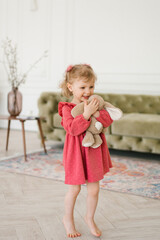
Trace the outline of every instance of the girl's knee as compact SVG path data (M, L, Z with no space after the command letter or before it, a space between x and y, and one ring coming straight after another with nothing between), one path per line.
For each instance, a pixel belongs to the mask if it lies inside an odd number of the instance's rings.
M99 189L93 189L89 191L88 190L88 195L94 197L98 196L99 194Z
M93 196L93 197L98 195L99 193L99 183L95 182L97 183L88 183L87 191L88 189L87 193L88 191L88 195Z
M80 192L81 190L81 185L71 185L69 190L72 194L72 195L76 197L76 195L77 197Z

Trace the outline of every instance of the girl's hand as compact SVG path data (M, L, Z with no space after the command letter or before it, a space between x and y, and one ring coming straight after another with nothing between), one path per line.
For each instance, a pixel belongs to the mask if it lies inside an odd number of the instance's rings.
M91 99L93 100L88 104L86 100L84 103L84 111L83 116L87 121L91 116L91 115L95 113L98 109L99 105L99 101L98 100L94 98L95 99Z

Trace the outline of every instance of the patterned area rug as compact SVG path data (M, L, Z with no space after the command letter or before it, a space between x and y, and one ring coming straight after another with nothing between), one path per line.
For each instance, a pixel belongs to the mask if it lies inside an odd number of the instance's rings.
M158 199L160 199L160 162L152 160L138 160L132 159L128 157L116 156L112 156L112 162L114 167L105 175L104 179L100 181L100 185L102 189L134 194L136 195ZM50 148L47 155L42 151L30 154L29 153L27 159L29 160L25 163L23 156L11 158L12 159L4 160L0 161L0 171L5 171L24 174L56 180L60 181L64 181L64 171L62 163L62 149L56 148Z

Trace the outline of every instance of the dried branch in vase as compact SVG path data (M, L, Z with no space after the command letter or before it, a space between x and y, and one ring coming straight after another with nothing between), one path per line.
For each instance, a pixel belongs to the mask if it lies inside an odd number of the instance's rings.
M44 58L48 56L48 52L49 51L45 50L41 57L36 60L28 69L24 74L23 72L23 74L18 71L18 60L17 49L17 45L13 43L11 39L5 38L7 39L3 41L2 46L4 53L3 61L2 62L4 65L5 70L7 74L9 83L11 84L12 88L18 88L21 84L25 83L27 77L30 71Z

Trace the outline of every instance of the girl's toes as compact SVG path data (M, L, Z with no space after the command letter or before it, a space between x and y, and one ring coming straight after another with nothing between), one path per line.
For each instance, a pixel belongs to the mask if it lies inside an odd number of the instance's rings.
M79 233L73 233L71 234L72 233L68 234L67 235L68 238L73 238L81 236L81 234Z
M99 231L96 232L97 237L100 237L101 236L101 232Z
M80 233L76 233L76 237L78 237L82 235Z
M81 236L82 235L78 232L77 231L77 236Z
M98 229L97 233L101 236L102 232Z

